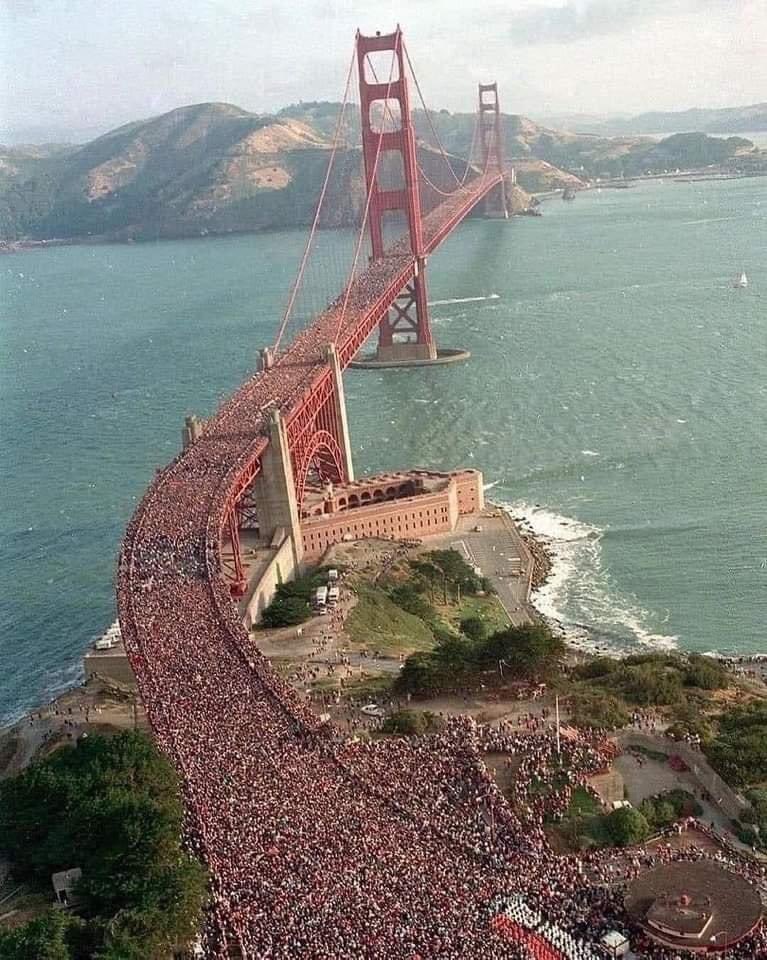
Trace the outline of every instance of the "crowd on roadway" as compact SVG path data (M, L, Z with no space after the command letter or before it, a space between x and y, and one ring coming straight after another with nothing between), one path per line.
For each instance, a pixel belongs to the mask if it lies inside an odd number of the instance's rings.
M232 505L231 490L265 448L271 410L293 411L322 370L323 348L338 328L379 301L399 274L412 268L408 253L396 253L364 270L349 293L296 340L274 366L246 382L207 425L201 437L157 476L128 526L118 569L118 605L123 636L155 736L177 767L183 784L188 842L210 868L212 899L205 939L208 957L359 960L385 957L389 960L524 960L523 948L496 935L490 923L496 899L520 892L535 900L535 908L562 927L591 937L615 921L610 898L600 900L584 874L584 858L555 857L542 829L547 818L561 816L574 786L610 761L610 748L599 739L580 737L559 745L567 761L561 767L551 731L489 731L465 720L450 721L442 732L423 741L351 742L325 722L273 670L243 628L222 572L220 541ZM503 751L518 762L513 803L506 802L481 758L490 748Z

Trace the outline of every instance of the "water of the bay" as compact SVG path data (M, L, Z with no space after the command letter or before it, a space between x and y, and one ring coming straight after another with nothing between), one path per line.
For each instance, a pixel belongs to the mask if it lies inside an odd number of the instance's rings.
M689 184L645 184L631 190L581 193L574 203L549 200L542 218L465 222L429 262L433 325L441 345L469 347L472 361L451 367L345 374L355 460L359 473L417 465L448 468L463 464L482 468L491 493L553 538L558 565L538 601L546 612L618 649L656 643L700 650L767 651L767 458L764 441L767 400L767 180L757 179ZM79 677L83 649L114 618L113 571L122 530L154 469L176 455L184 414L205 414L249 372L260 347L270 341L305 239L296 232L127 246L68 247L8 256L1 263L0 454L3 500L0 530L0 719L7 720ZM735 290L731 281L745 269L750 287Z

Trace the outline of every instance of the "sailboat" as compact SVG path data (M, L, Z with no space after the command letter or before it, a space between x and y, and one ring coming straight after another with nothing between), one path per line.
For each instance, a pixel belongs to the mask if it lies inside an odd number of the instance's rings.
M748 279L745 271L742 271L738 277L734 281L733 286L736 288L748 288Z

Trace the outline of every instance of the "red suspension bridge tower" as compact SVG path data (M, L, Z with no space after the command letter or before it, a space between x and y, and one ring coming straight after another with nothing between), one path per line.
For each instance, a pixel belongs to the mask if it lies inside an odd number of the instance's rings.
M428 317L424 250L415 137L411 114L401 29L397 29L394 33L369 37L357 33L357 58L361 107L361 126L364 163L369 206L368 219L373 261L384 257L384 219L387 212L399 212L405 215L410 251L415 259L416 273L379 323L378 361L433 361L438 357ZM368 54L391 50L392 61L389 79L383 81L375 75ZM385 187L382 182L383 171L393 163L401 172L401 183L394 187Z
M377 352L373 357L360 358L352 364L357 367L406 366L448 362L468 358L466 350L438 350L431 329L427 299L426 260L431 247L426 236L419 183L419 177L445 197L450 195L429 182L419 165L416 138L411 111L406 65L409 61L399 26L392 34L364 36L358 31L356 43L361 111L361 126L365 176L368 200L367 217L373 262L387 256L385 222L387 213L405 218L408 250L415 262L414 275L395 299L380 321ZM480 85L478 124L479 155L475 175L499 177L501 182L485 199L485 213L489 216L507 216L503 177L500 117L497 84ZM378 76L369 54L391 52L391 64L388 77ZM472 169L473 157L468 157L462 181L451 170L460 194ZM397 183L390 184L392 170L398 171Z

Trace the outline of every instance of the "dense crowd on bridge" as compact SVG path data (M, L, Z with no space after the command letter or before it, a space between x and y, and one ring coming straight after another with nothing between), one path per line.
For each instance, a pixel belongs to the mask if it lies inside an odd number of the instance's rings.
M401 272L413 267L408 252L394 249L392 257L374 264L357 279L346 304L348 315L339 323L340 299L292 344L272 368L246 382L209 423L200 439L157 476L128 526L118 569L118 601L122 631L154 732L182 776L189 842L211 869L212 903L206 937L208 956L287 959L386 960L524 960L522 948L494 933L490 923L497 899L523 892L550 919L590 939L621 920L610 886L595 887L583 871L600 871L600 858L555 858L545 839L543 820L562 814L574 786L610 761L610 749L598 739L580 737L562 744L567 774L554 761L556 746L550 732L491 731L464 720L449 721L444 731L423 741L350 742L318 718L273 671L242 627L222 573L219 540L236 480L266 445L268 414L276 407L289 414L322 370L323 347L343 324L346 336ZM518 763L513 806L505 800L481 758L489 750L504 752ZM425 226L436 235L440 221L435 216Z

